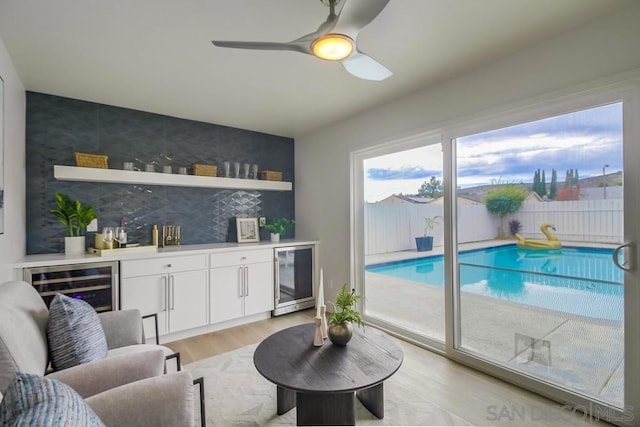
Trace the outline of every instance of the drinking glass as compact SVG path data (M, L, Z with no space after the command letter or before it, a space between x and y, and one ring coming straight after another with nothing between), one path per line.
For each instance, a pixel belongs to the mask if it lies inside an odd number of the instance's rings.
M116 226L114 239L117 241L120 247L127 243L127 236L126 231L124 227L117 227Z
M113 247L114 234L114 230L113 227L103 227L102 234L102 239L105 243L105 247L109 249Z

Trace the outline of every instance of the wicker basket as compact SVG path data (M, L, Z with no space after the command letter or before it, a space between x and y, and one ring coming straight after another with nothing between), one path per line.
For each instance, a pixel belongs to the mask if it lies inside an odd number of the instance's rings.
M75 153L76 165L79 167L84 167L99 168L108 169L108 156L104 155L98 155L76 152Z
M282 172L277 171L273 171L265 170L260 172L261 178L262 180L277 181L282 181Z
M216 177L217 175L217 167L216 165L212 165L194 164L194 175L201 176L209 176Z

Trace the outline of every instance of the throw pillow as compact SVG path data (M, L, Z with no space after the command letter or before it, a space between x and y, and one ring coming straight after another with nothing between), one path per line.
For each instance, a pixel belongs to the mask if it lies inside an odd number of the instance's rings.
M59 370L66 369L74 366L104 358L108 350L105 334L97 314L93 308L83 300L71 298L57 293L50 305L47 332L51 362L54 369Z
M96 414L72 388L59 381L36 375L17 372L15 380L9 386L5 392L4 398L0 403L0 426L39 426L48 427L71 426L105 426Z

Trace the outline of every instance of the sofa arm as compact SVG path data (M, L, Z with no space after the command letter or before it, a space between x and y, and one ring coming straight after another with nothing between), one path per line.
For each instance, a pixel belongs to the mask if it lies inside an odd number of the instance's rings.
M60 371L53 372L47 375L50 378L56 379L70 386L84 398L88 397L119 386L163 374L165 367L165 355L161 349L157 349L111 357L80 365Z
M108 349L111 349L143 343L143 330L142 317L140 311L136 309L124 310L99 313L99 317L106 336Z
M86 399L86 403L91 407L106 426L126 426L130 427L149 426L194 426L194 388L191 374L186 371L180 372L142 380L109 390Z

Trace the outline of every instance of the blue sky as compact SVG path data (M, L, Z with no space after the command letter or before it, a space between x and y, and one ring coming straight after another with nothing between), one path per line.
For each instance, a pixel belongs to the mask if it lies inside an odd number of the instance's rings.
M566 170L577 168L581 178L600 175L605 164L607 173L622 171L622 103L616 103L510 127L458 138L457 143L457 175L458 185L464 187L487 184L496 179L506 182L531 182L536 169L541 168L546 171L547 183L551 178L551 169L555 167L560 181L564 180ZM405 194L416 193L421 184L432 176L442 178L442 147L436 145L369 159L365 163L365 199L370 202L377 201L391 194L401 192Z

